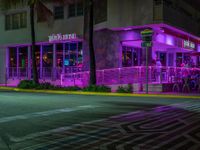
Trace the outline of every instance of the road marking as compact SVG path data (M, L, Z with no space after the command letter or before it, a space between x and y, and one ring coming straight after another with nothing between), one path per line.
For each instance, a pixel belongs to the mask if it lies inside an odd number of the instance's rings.
M67 131L76 127L78 127L82 125L92 124L93 123L102 122L106 120L107 119L97 119L99 120L94 120L80 123L78 124L73 124L75 125L61 127L54 129L49 130L41 132L39 132L27 135L23 137L17 138L18 137L14 137L10 135L8 135L8 136L10 140L10 141L18 143L19 142L20 142L33 139L39 137L55 133L64 133L62 132Z
M0 123L5 123L18 120L23 120L35 118L40 117L45 117L58 114L71 112L83 110L88 109L97 108L98 106L89 105L85 105L83 106L78 106L74 108L66 108L53 110L41 112L37 112L21 115L12 116L8 117L0 118Z

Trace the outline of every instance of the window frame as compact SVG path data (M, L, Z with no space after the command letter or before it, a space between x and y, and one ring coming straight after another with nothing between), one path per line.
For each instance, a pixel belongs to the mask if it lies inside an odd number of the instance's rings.
M22 11L24 12L19 12L7 14L4 15L4 19L5 19L4 25L5 31L15 30L27 28L27 11Z
M54 6L54 19L56 20L60 20L65 18L65 11L64 6ZM60 9L61 8L63 9ZM57 15L56 16L56 14L57 14ZM59 15L58 16L58 14L59 14Z
M83 16L84 12L84 8L83 3L82 1L75 1L75 3L71 4L68 5L68 18L79 17L79 16ZM71 9L72 10L73 7L73 13L72 13Z

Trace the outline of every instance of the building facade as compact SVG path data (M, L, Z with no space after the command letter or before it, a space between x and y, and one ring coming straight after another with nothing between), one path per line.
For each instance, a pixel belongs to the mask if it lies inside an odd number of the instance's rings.
M190 57L189 53L200 51L199 39L200 31L200 12L192 2L176 0L111 0L100 0L95 3L94 15L95 15L94 21L95 25L94 42L97 69L100 70L104 69L119 68L135 66L141 66L145 64L146 55L145 51L141 46L141 39L140 32L146 28L154 30L153 42L153 46L149 51L149 63L153 65L156 59L160 59L162 66L173 67L179 67L184 61L192 61L194 66L199 65L199 57ZM36 53L38 72L41 80L45 80L50 79L55 81L60 79L61 74L70 73L89 69L89 51L87 47L84 43L84 30L83 1L79 0L75 0L74 3L67 4L51 3L43 4L52 12L53 16L49 14L48 18L45 22L44 15L39 16L39 13L42 13L42 9L35 18L37 48ZM2 10L0 14L0 24L2 25L0 29L0 72L1 70L0 80L1 84L7 82L12 83L17 82L22 79L32 79L31 66L31 41L29 15L29 9L21 6L16 6L6 11ZM87 28L87 23L84 27Z

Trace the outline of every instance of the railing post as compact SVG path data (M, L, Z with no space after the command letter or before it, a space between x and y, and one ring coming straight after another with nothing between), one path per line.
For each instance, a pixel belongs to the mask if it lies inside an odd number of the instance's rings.
M120 85L121 81L121 68L118 68L118 82Z
M104 86L105 82L104 84L105 81L104 80L105 76L104 78L105 73L103 69L102 74L102 83Z
M152 82L152 68L153 67L149 66L149 81Z
M73 75L74 87L76 85L75 82L75 73L73 73Z
M61 72L60 81L61 87L63 84L63 74Z

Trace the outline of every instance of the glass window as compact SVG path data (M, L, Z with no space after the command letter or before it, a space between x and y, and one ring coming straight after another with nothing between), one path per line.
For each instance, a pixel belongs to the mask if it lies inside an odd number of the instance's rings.
M83 3L81 2L77 4L77 16L82 16L83 14Z
M155 5L161 5L162 4L162 0L154 0Z
M64 54L65 54L64 62L64 66L69 66L70 65L69 62L69 48L70 44L68 43L66 43L65 46L65 50Z
M77 60L76 62L77 58L77 43L70 43L69 55L70 59L69 62L70 66L76 66L77 64Z
M12 28L15 29L19 29L20 25L20 15L18 14L13 14L12 19L12 26L13 24Z
M138 66L138 60L139 62L138 57L138 50L136 48L123 46L122 55L122 65L123 67Z
M9 48L9 67L17 67L17 48Z
M19 13L7 15L5 17L5 29L7 30L18 29L27 27L27 13L25 12L21 13Z
M56 58L57 60L56 61L57 67L63 67L63 44L56 44Z
M21 13L20 16L20 28L25 28L27 25L27 13Z
M12 29L12 19L11 15L6 15L5 18L5 29L8 30Z
M82 67L83 63L83 55L82 42L79 42L78 45L78 66L81 67Z
M183 61L183 57L182 53L177 53L176 56L176 65L177 67L181 67Z
M45 45L47 46L43 46L43 52L42 59L43 61L42 60L43 66L43 68L48 68L53 67L53 45Z
M80 67L82 66L83 58L82 42L76 42L72 43L66 43L65 46L65 51L64 66L80 66Z
M162 65L162 66L166 66L166 53L160 53L160 61Z
M72 17L81 16L83 15L83 1L79 0L81 1L76 1L75 3L71 4L69 4L68 11L68 17Z
M54 8L54 19L63 19L64 17L64 7L62 6L57 6L55 7Z
M28 47L22 47L20 48L19 49L19 66L20 68L24 68L28 67Z
M69 9L68 13L68 17L72 17L76 16L76 5L74 4L70 4L68 9Z

